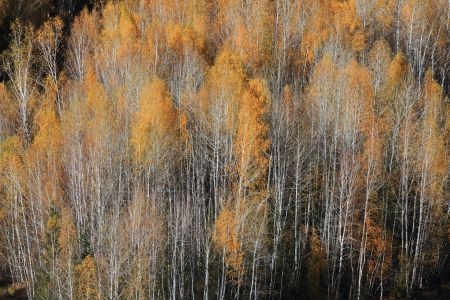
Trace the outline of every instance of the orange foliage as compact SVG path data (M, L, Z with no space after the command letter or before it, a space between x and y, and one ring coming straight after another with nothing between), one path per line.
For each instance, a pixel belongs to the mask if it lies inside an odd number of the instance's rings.
M242 63L238 55L228 49L224 49L218 56L214 65L208 72L206 80L199 93L199 98L201 102L199 103L200 111L204 112L205 116L209 123L220 127L222 131L234 136L236 130L237 116L240 104L241 97L244 90L245 80L246 77Z
M236 215L234 211L226 208L223 208L217 218L215 224L215 228L213 238L215 244L219 251L223 251L226 263L231 269L227 272L233 281L243 272L243 264L244 258L238 236L239 224L236 219Z
M75 292L77 298L82 299L96 299L100 297L99 291L97 287L97 268L96 263L94 259L91 255L87 255L82 261L82 262L75 266L74 272L75 274L76 287Z
M136 161L142 163L147 166L157 164L160 156L167 154L176 144L177 130L176 119L177 121L177 113L172 103L171 96L165 84L162 80L155 78L142 91L139 109L136 115L132 130L131 144L132 144Z
M6 175L9 171L19 172L23 167L23 159L24 151L23 146L21 142L20 137L16 136L12 136L7 138L0 143L0 175Z
M446 151L445 139L442 136L442 132L440 124L442 116L440 114L444 111L443 106L443 92L441 87L437 82L433 80L432 72L430 70L426 73L424 85L424 107L425 113L422 134L425 141L423 156L419 157L418 164L425 164L427 171L429 180L427 183L427 188L430 193L429 197L435 201L441 201L445 197L442 193L442 187L448 175L448 151Z
M7 124L14 124L18 118L18 112L17 107L4 83L0 83L0 119L1 117L0 124L0 135L5 134L8 130L13 128L8 128Z
M15 181L21 187L24 183L24 176L26 169L23 161L25 153L20 136L10 136L0 142L0 226L7 226L2 222L7 221L9 214L14 212L14 205L15 199L10 190L10 184L11 180ZM7 240L0 240L0 247L3 247Z
M201 51L204 45L204 41L202 36L201 36L190 27L186 26L183 26L179 24L171 24L166 28L167 42L169 47L178 53L182 53L183 49L194 49L198 51Z
M49 158L56 158L57 152L61 145L61 138L59 122L57 118L55 107L56 91L56 87L52 82L47 82L46 93L38 110L35 116L34 126L37 131L32 146L32 151L44 152L45 151L50 151Z
M62 37L62 31L64 25L62 21L59 17L55 17L50 19L44 23L41 28L37 31L36 36L37 41L40 45L44 56L44 60L47 65L47 68L51 67L50 68L49 72L56 72L56 54L60 45ZM56 78L58 74L54 73L52 76Z
M233 89L232 94L230 98L235 101L237 96L238 98L243 89L244 84L245 74L241 59L236 55L236 53L228 49L226 49L219 54L214 65L211 69L210 74L210 80L214 88L219 88L223 85L223 88Z
M309 11L311 15L307 20L305 32L301 44L301 50L303 59L308 63L312 63L316 57L318 51L330 37L341 39L344 46L356 53L358 53L364 50L366 37L362 27L362 22L361 18L356 11L355 1L351 0L346 1L332 0L321 0L312 2L305 9Z
M404 81L408 73L408 65L405 56L400 52L395 55L395 56L390 63L387 76L388 86L391 90L397 88L400 83Z
M91 14L87 9L83 9L80 13L74 20L72 24L70 36L68 42L68 67L72 76L81 81L83 80L88 65L91 60L93 55L92 51L98 40L98 16L94 10Z
M92 68L89 67L85 78L84 86L86 93L86 99L83 125L87 133L86 138L87 146L99 150L105 146L107 136L110 129L111 113L111 108L108 102L107 96L102 84L98 81Z
M374 92L372 82L373 82L371 74L367 68L360 65L354 60L352 60L343 71L343 75L346 80L345 91L345 99L347 104L351 106L350 111L354 111L361 114L359 118L360 127L363 134L367 137L370 135L374 124Z
M269 128L266 122L266 116L270 103L270 94L264 81L256 79L250 81L247 88L242 97L242 102L239 114L238 128L236 137L235 154L240 185L244 190L243 196L245 197L245 189L249 192L263 192L265 188L265 181L269 164L268 153L270 142L268 135Z
M387 31L393 26L395 15L395 11L398 0L377 0L374 9L376 16L375 15L377 21L380 25L381 29Z
M62 145L62 137L61 133L60 122L57 117L55 105L56 93L56 87L53 81L47 80L46 90L42 102L35 115L34 126L36 133L33 141L27 153L27 162L30 169L42 174L40 182L43 186L41 192L45 195L49 205L58 200L62 192L60 188L61 164L60 150Z
M75 253L75 249L77 238L77 234L76 227L72 219L71 213L68 208L64 207L61 209L60 226L60 233L58 237L58 243L60 247L60 250L62 258L62 263L69 263Z
M392 255L392 245L390 242L390 237L384 232L383 228L374 221L373 218L368 218L367 223L367 251L370 256L368 263L368 272L371 273L375 271L385 274L390 267ZM378 271L376 269L377 265L379 267L380 261L384 255L383 263Z
M365 49L365 34L362 27L362 21L360 17L356 11L355 1L332 1L331 7L332 13L334 17L335 23L335 30L337 34L342 36L343 41L349 48L357 54Z
M369 53L369 60L368 64L373 74L375 92L378 93L380 89L384 84L386 80L385 77L391 61L391 51L389 46L384 39L380 39L375 42L372 48Z
M106 49L107 48L111 48L115 50L119 59L125 59L133 55L137 55L140 44L139 39L140 33L134 17L127 9L123 3L115 4L111 1L106 4L106 5L103 11L103 15L102 19L103 29L101 33L101 39Z
M237 52L244 63L256 70L269 62L270 56L270 50L272 47L272 31L274 20L273 12L271 11L273 4L266 0L248 2L247 7L242 8L243 11L238 13L238 16L229 21L234 28L230 35L229 42L233 49ZM228 3L228 5L234 5L236 4ZM223 8L227 10L232 8Z
M310 2L311 7L305 8L311 11L311 15L308 19L306 25L305 33L302 39L301 45L301 49L302 57L306 63L311 63L316 57L318 48L322 46L328 38L330 32L329 25L329 21L331 24L330 6L328 1L321 0L314 3Z

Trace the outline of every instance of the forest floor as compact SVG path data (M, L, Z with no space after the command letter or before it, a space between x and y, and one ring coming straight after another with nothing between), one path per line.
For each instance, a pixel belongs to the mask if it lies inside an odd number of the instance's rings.
M446 300L450 299L450 281L447 281L443 283L442 282L438 290L434 291L420 291L411 299L420 300L426 300L430 299L437 300Z
M446 300L450 299L450 281L442 282L438 289L433 291L429 290L417 291L415 295L410 299L415 300L427 300L431 299L436 300ZM0 300L25 300L26 298L25 293L19 291L16 295L12 296L8 295L8 289L11 285L6 282L0 282ZM394 298L385 298L388 299L396 299ZM403 300L402 298L398 300Z

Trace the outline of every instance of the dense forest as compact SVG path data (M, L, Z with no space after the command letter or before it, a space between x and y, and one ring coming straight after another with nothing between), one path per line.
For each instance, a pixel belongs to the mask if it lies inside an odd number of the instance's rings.
M420 291L435 291L450 278L450 189L449 178L450 144L450 0L125 0L119 1L31 0L1 0L0 5L0 280L10 281L6 293L33 299L368 299L414 298Z

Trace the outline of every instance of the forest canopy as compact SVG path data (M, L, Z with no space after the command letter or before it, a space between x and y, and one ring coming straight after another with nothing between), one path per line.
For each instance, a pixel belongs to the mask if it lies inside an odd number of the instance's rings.
M432 294L450 280L450 167L450 0L155 0L0 0L0 284L9 283L7 293L33 299L363 299L411 298L425 290Z

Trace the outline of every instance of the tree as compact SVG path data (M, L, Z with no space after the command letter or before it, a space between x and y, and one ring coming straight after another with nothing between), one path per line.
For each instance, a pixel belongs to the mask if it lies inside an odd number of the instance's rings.
M30 139L29 124L28 118L29 116L29 103L33 95L34 90L32 65L33 59L32 55L33 47L33 37L34 33L31 25L24 25L19 21L15 21L11 26L11 37L12 41L8 50L3 56L3 65L7 74L10 79L9 84L12 96L14 97L18 109L21 122L21 131L23 136L24 144L27 145Z
M420 297L418 289L435 289L448 263L448 198L449 132L450 1L446 0L262 0L224 0L22 1L0 0L0 38L3 49L0 91L0 278L12 278L11 295L16 287L24 287L28 298L86 299L285 298L353 298Z
M82 82L86 73L89 62L92 57L92 51L97 39L98 24L98 18L96 12L89 13L87 9L83 9L78 17L76 17L71 28L71 33L68 39L67 56L67 65L68 73L72 78Z
M422 145L418 148L417 159L418 165L416 165L419 179L419 193L417 233L415 234L414 249L414 257L412 260L412 269L410 285L406 290L413 291L416 281L420 282L423 275L420 271L420 264L425 261L422 252L425 247L425 241L429 240L430 242L434 240L433 235L440 233L425 229L434 226L433 222L427 221L442 214L443 202L445 197L443 187L448 175L448 163L446 158L449 152L445 150L444 141L440 125L441 121L441 108L443 96L441 87L433 80L431 71L427 71L424 84L424 104L422 131L418 137L418 144ZM428 232L431 236L426 236Z
M15 128L20 127L16 125L18 118L19 120L18 114L17 107L7 88L3 82L0 86L0 99L1 97L0 104L0 142L14 131Z
M238 224L238 236L241 243L249 246L242 248L253 254L252 263L252 273L251 284L256 286L255 277L256 263L258 259L257 254L259 254L263 245L262 239L265 234L266 228L267 200L268 196L267 185L267 178L269 166L269 160L268 153L270 145L269 130L267 123L267 113L270 102L270 96L267 88L265 84L262 80L255 79L250 81L242 97L242 101L239 113L239 118L234 149L234 153L236 164L236 180L237 188L235 206L235 217ZM250 295L256 292L252 286Z
M146 198L143 192L138 192L132 202L128 205L127 222L123 224L122 232L128 242L129 248L128 254L129 263L126 293L127 297L143 298L146 297L155 297L160 289L158 273L163 272L162 259L166 236L164 222L164 216L159 212L154 200Z
M59 189L57 180L59 175L60 161L58 152L61 147L62 140L60 127L60 123L57 116L57 86L49 79L46 86L46 92L41 100L40 107L38 107L34 117L33 127L35 131L35 133L33 141L28 152L30 161L29 164L38 166L38 165L43 164L42 174L46 174L51 176L52 180L56 180L53 193L54 193Z
M44 66L45 72L51 79L53 84L58 88L56 88L57 102L56 100L58 114L61 114L61 97L58 84L58 76L59 72L58 67L59 60L58 59L58 54L60 50L60 46L62 38L63 22L59 17L55 17L45 22L42 27L38 30L36 34L36 38L38 46L41 56L42 62Z
M325 298L324 292L325 288L323 284L323 280L324 276L323 273L325 269L324 252L321 243L320 239L314 230L309 236L310 240L309 245L309 254L306 262L308 271L307 276L307 297L311 299L320 299Z
M257 195L261 192L262 199L264 199L269 161L267 154L270 146L270 141L268 136L269 130L267 123L267 112L270 105L270 95L264 82L256 79L250 81L242 97L242 101L239 113L238 127L235 145L236 169L239 182L238 187L238 198L244 200L248 197L257 203L261 201Z
M229 168L232 168L233 148L233 141L236 134L239 109L245 86L246 75L244 71L243 65L238 55L228 49L226 49L216 57L216 61L207 74L206 78L198 94L197 101L194 107L194 113L198 123L199 138L202 140L204 149L208 155L207 158L211 168L212 194L214 204L212 207L212 215L216 218L223 202L228 196L228 189L231 182L226 178L229 173Z
M95 261L91 255L87 255L81 262L75 266L75 294L77 298L86 299L100 299L101 295L98 289L97 267Z
M38 299L45 299L56 298L58 287L57 277L58 275L58 258L60 249L59 245L60 225L59 215L54 207L50 208L49 217L47 221L46 228L45 238L43 242L45 251L44 256L44 264L37 271L36 295L34 296Z
M227 273L232 283L238 286L242 284L241 277L244 270L244 256L239 236L240 235L239 228L239 220L236 219L236 211L224 208L223 208L216 219L213 239L218 249L218 251L223 253L224 262L228 268Z
M163 167L160 165L165 162L167 157L173 158L170 154L176 145L177 129L176 123L177 117L177 113L173 106L171 97L163 81L155 77L144 89L141 96L140 106L135 118L135 122L132 129L132 133L131 142L133 146L136 162L141 163L146 168L150 167L155 168Z
M379 40L375 42L375 43L369 53L369 67L373 73L374 77L374 85L375 93L378 95L382 86L384 86L386 78L385 75L389 67L391 60L391 51L388 45L385 40Z
M335 29L337 33L343 40L343 44L350 48L354 53L359 53L365 49L365 36L364 25L359 14L357 12L355 1L332 1L331 7L333 15L335 22Z

